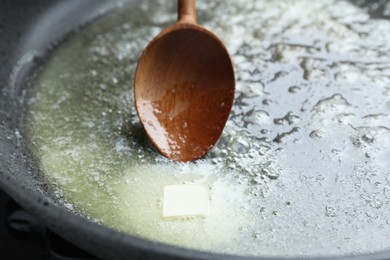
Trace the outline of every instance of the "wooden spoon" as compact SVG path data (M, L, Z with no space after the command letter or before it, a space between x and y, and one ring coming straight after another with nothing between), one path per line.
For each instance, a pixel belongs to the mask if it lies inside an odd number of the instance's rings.
M178 0L178 6L179 14L177 23L163 31L150 42L141 55L135 75L135 94L136 108L142 124L151 141L160 153L172 160L185 162L202 158L215 145L222 132L230 113L234 98L235 80L232 62L225 46L215 35L204 28L196 24L196 0Z

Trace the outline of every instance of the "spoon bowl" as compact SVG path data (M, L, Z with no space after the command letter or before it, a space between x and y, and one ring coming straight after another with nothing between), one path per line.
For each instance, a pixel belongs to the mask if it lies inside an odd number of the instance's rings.
M193 161L206 155L219 139L230 113L234 98L235 80L232 62L225 46L213 33L196 24L195 5L195 0L179 0L179 18L177 23L163 31L150 42L140 57L135 76L135 94L136 108L142 124L151 141L160 153L174 161Z

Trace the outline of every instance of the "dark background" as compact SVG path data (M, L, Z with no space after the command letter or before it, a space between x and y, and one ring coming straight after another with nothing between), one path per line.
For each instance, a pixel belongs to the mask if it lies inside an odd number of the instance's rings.
M22 241L18 239L8 231L6 223L7 221L6 217L7 207L9 200L8 196L4 192L0 190L0 259L5 260L31 260L42 259L43 255L43 246L40 241Z

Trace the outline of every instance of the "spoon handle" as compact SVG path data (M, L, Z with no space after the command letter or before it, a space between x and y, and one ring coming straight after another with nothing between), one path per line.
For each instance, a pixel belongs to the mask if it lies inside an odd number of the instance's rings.
M178 22L181 23L191 23L195 24L196 22L196 0L178 0Z

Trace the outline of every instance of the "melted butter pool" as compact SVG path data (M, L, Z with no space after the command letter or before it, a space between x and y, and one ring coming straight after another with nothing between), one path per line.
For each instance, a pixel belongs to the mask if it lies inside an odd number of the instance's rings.
M140 52L159 31L176 20L175 2L148 0L137 6L125 7L96 21L68 39L55 49L37 77L29 98L26 125L31 144L46 179L52 186L56 199L68 208L97 222L130 234L175 245L207 251L243 255L268 256L307 256L360 254L390 249L390 122L390 21L372 19L362 10L345 1L325 0L268 1L260 0L198 1L199 23L213 31L226 43L236 68L237 88L235 104L223 134L217 145L207 157L195 163L182 164L169 162L154 150L142 129L134 108L133 75ZM163 219L162 214L162 198L164 185L188 184L203 186L210 191L211 211L207 218Z

